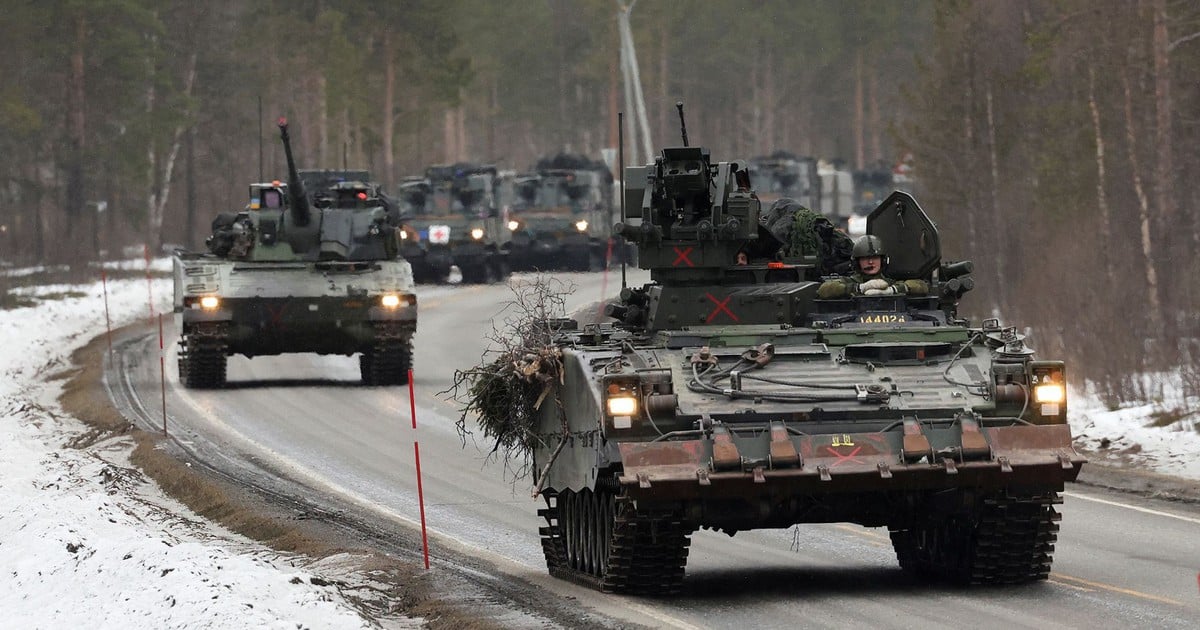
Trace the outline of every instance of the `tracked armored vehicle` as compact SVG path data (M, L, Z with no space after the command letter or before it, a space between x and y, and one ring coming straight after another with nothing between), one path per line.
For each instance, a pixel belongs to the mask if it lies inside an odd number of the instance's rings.
M759 222L760 205L743 162L712 162L706 150L688 146L665 149L652 165L626 169L628 222L617 231L639 247L640 266L651 271L651 283L626 290L607 309L617 322L560 328L555 345L562 355L564 378L538 409L533 466L545 505L540 533L549 573L608 591L636 594L674 593L681 587L692 533L702 528L726 532L797 526L802 555L805 523L845 522L888 529L900 566L914 575L965 584L1006 584L1045 579L1050 571L1063 484L1076 478L1085 460L1074 450L1066 418L1065 367L1061 361L1037 360L1021 333L992 319L975 326L958 315L958 299L973 286L970 263L942 261L938 230L912 196L896 191L868 215L868 232L884 239L892 253L887 273L896 279L922 279L931 289L927 296L882 295L823 301L816 296L825 262L805 253L789 259L770 255L735 265L739 252L777 248Z
M601 269L609 255L608 245L614 220L613 179L608 168L601 162L589 160L583 156L563 154L538 161L534 174L512 179L513 193L506 225L513 235L506 245L512 269L548 271L563 270L594 271Z
M507 253L503 247L510 237L510 232L503 224L497 197L499 182L497 169L492 166L459 163L451 165L436 165L426 169L425 177L409 177L401 184L399 194L399 214L405 228L401 245L402 255L412 263L418 282L447 283L455 269L461 274L461 281L469 283L491 283L503 280L510 274Z
M416 329L417 307L410 265L398 256L397 227L392 209L375 184L349 177L369 178L365 172L337 171L306 171L303 178L295 166L285 121L280 121L280 130L289 169L288 183L274 182L250 185L250 202L244 212L220 215L214 222L207 253L178 253L174 258L174 308L179 336L179 378L188 388L213 388L225 385L227 357L239 354L249 357L295 353L359 355L361 376L365 385L405 384L412 361L412 338Z

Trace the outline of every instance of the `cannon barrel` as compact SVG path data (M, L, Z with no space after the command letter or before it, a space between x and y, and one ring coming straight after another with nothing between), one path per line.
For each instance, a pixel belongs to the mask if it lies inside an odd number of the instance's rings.
M307 195L300 178L295 164L287 129L288 125L285 118L280 118L278 123L287 161L288 171L288 182L289 206L293 221L296 226L302 227L309 224L311 216L311 211Z

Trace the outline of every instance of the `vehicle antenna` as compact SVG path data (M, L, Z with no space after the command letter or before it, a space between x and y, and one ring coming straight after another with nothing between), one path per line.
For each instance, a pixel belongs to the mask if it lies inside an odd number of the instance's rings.
M260 94L257 99L258 113L258 153L259 173L258 182L264 181L264 172L263 127L262 98Z
M681 125L682 142L684 147L688 147L689 145L686 124L683 110L684 106L682 101L677 101L676 105Z
M618 112L618 152L619 156L618 171L620 182L620 207L621 225L624 225L626 220L624 166L625 168L624 145L623 112ZM627 248L622 235L618 234L622 247L621 264L621 282L622 290L626 289L627 285L627 279L626 274Z

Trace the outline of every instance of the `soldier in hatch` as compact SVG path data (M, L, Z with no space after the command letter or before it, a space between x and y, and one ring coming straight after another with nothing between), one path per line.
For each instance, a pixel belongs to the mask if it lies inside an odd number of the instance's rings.
M818 289L817 294L818 299L831 299L844 298L856 295L876 295L907 294L917 296L922 296L928 294L928 285L924 280L914 279L899 281L888 278L883 274L887 261L887 256L881 239L873 235L864 235L855 242L851 256L854 273L848 276L825 281Z

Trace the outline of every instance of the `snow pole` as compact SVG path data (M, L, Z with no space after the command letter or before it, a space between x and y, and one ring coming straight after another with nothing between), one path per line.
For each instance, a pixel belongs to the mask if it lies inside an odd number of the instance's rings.
M160 383L162 406L162 419L164 436L168 436L166 407L165 386L165 362L163 336L163 317L161 313L158 316L160 363Z
M424 566L427 571L430 567L429 558L429 552L422 480L419 450L419 443L414 434L414 453L419 505L421 525ZM410 403L411 425L414 432L417 427L415 401L415 393L413 381L413 372L411 367L408 371L408 384Z
M145 266L145 275L147 284L148 296L149 318L152 323L154 319L155 313L153 302L153 296L151 276L150 265L150 252L148 244L144 242L143 247Z
M107 337L109 361L111 366L113 361L113 353L111 323L108 299L106 272L102 269L101 272L106 323L106 333Z

